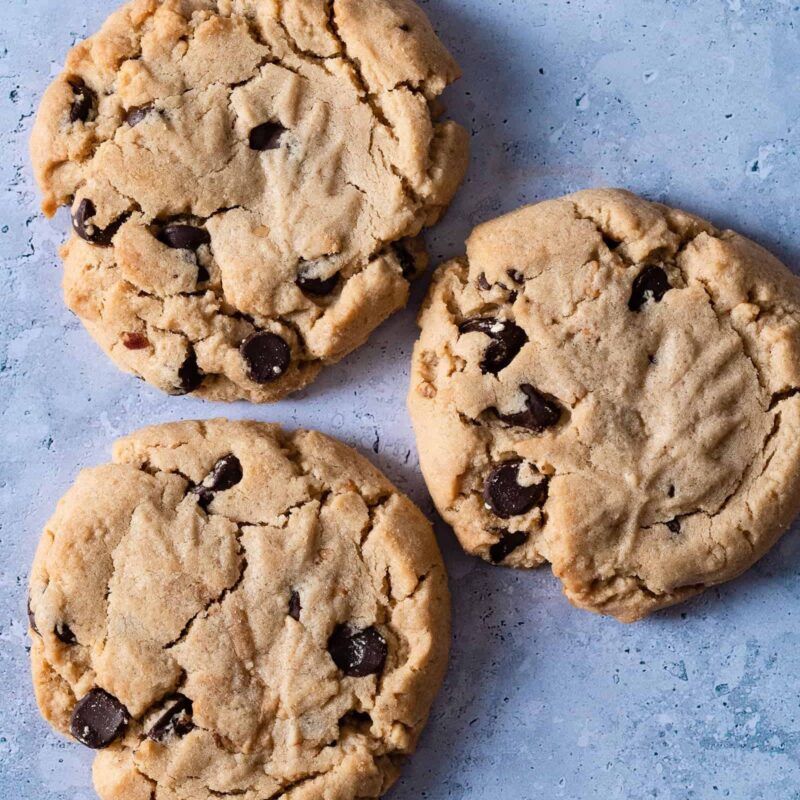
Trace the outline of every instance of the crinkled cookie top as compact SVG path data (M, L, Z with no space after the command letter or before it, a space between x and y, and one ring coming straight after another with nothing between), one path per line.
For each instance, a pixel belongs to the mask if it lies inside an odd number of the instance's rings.
M469 240L466 257L440 268L420 317L421 337L415 348L409 401L425 478L437 505L468 551L509 566L532 567L549 560L573 603L629 621L686 598L747 568L774 543L800 508L800 281L769 253L733 231L720 232L701 219L618 190L596 190L530 206L476 228Z
M274 425L219 421L172 424L145 429L115 444L114 463L81 472L45 529L32 569L29 612L34 684L41 711L54 727L96 750L94 781L102 800L203 800L230 795L250 800L346 800L380 796L396 778L402 758L413 750L445 671L449 642L449 599L444 570L432 529L420 511L364 459L343 445L315 432L284 433Z
M307 384L325 363L333 363L364 342L372 329L407 301L408 282L427 262L419 230L439 219L464 175L467 157L466 133L452 121L437 121L437 97L459 72L420 9L410 0L135 0L111 16L101 31L70 51L65 69L44 95L30 146L46 214L71 203L73 232L64 249L66 302L118 365L166 391L220 399L275 400Z

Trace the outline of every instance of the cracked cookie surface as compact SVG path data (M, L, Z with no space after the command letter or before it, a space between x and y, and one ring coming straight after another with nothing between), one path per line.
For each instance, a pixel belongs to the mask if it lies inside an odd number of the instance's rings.
M363 458L344 445L313 431L284 432L274 424L216 421L168 424L145 429L115 443L113 463L82 471L46 527L31 572L29 614L34 687L41 712L56 729L97 750L93 780L102 800L195 800L232 795L252 800L346 800L381 796L396 778L402 759L413 750L445 671L449 644L449 597L444 569L430 524L416 507Z
M440 267L420 316L421 335L414 352L409 402L424 474L435 503L467 551L511 567L535 567L548 560L574 605L632 621L738 575L768 550L800 509L800 281L769 253L734 231L719 231L702 219L619 190L591 190L522 209L478 227L467 242L467 256Z
M65 301L118 366L173 394L191 393L211 399L273 401L308 384L324 364L334 363L364 342L373 328L407 302L409 281L427 265L420 231L442 215L466 171L467 133L453 122L437 119L437 97L460 71L412 0L136 0L113 14L99 32L71 50L64 71L45 93L32 135L31 154L46 214L71 203L73 232L63 248Z

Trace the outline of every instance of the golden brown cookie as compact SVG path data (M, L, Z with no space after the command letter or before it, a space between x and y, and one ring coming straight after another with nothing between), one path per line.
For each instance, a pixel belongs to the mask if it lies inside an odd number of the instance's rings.
M45 529L32 569L29 608L34 686L41 712L56 729L97 750L94 781L102 800L208 800L225 794L251 800L347 800L380 796L396 779L402 758L413 751L444 673L449 646L449 597L444 569L430 524L418 509L359 454L316 431L284 432L273 424L216 420L149 427L115 443L113 463L81 472Z
M437 120L436 98L460 72L436 36L423 12L408 0L135 0L111 16L100 32L76 46L41 102L30 150L47 215L66 203L72 206L73 233L63 249L65 301L117 365L170 393L225 400L273 401L309 383L324 364L334 363L364 342L375 327L407 302L409 282L427 263L419 233L442 215L463 177L467 160L467 133L453 122Z
M534 567L548 560L573 604L630 621L691 596L707 587L735 577L767 552L800 509L800 281L769 253L733 231L720 231L701 219L619 190L595 190L533 205L477 227L467 243L467 256L440 267L420 318L421 336L415 348L409 402L425 477L439 511L452 526L465 549L491 561L517 567Z

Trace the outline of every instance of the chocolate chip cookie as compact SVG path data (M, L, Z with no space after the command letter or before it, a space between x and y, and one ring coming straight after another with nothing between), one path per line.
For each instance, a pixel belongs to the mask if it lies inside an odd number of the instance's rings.
M449 598L443 565L430 524L416 507L361 456L316 431L287 433L272 424L218 421L169 424L145 429L115 443L113 464L83 470L46 527L34 561L30 585L29 616L34 685L41 712L55 728L96 751L94 783L103 800L202 799L226 795L262 800L279 796L299 800L379 797L396 778L403 757L413 751L445 669L449 644Z
M110 17L100 32L75 47L42 101L31 142L32 159L48 216L61 205L70 204L73 233L63 248L65 301L118 366L169 392L222 400L273 401L309 383L324 364L333 363L363 343L376 326L408 301L409 281L427 265L420 231L442 215L463 177L467 160L467 133L453 122L439 119L438 96L460 71L412 0L134 0Z
M424 475L439 511L452 526L465 549L497 564L532 568L548 560L574 605L632 621L738 575L767 551L800 509L800 282L773 256L736 232L719 230L693 215L616 190L596 190L533 205L477 227L467 243L467 256L440 267L420 317L421 336L415 348L409 399Z

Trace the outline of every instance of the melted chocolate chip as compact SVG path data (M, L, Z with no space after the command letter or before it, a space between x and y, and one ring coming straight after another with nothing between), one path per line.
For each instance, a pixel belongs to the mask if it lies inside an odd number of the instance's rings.
M504 415L497 413L497 418L509 425L525 428L534 432L539 433L550 427L557 425L561 418L563 410L557 399L547 394L541 393L529 384L521 384L520 389L526 396L525 409L518 413Z
M123 215L109 225L104 230L89 222L96 214L96 209L93 202L89 198L84 198L79 205L72 218L73 228L79 237L92 244L102 247L107 247L111 245L113 237L127 218L127 215Z
M265 151L279 148L281 143L281 138L287 129L278 123L270 121L262 124L252 129L249 135L249 145L251 149L258 151Z
M524 281L524 275L521 271L514 269L508 269L506 272L510 279L514 282L521 285Z
M512 552L527 542L529 538L529 533L525 531L517 531L513 532L505 532L499 541L490 547L489 554L491 561L496 564L503 562L508 556Z
M648 301L659 302L671 287L667 274L663 268L653 265L649 265L644 268L634 280L628 306L631 311L639 312Z
M496 374L510 364L529 339L523 330L514 323L489 317L482 317L465 320L459 327L459 333L464 334L472 332L479 332L489 336L492 340L485 352L481 365L481 369L484 374Z
M477 284L480 290L489 291L492 287L486 277L485 273L480 273L477 279Z
M681 524L679 518L674 518L666 523L667 528L674 534L681 533Z
M138 332L126 332L122 334L122 342L125 348L131 350L138 350L145 349L150 346L149 340L145 334Z
M160 242L171 248L176 249L197 250L200 246L210 244L211 240L210 235L206 229L185 224L169 224L160 231L157 237Z
M291 359L291 349L284 339L278 335L267 331L261 331L253 334L243 342L240 348L240 352L247 366L248 374L251 380L261 384L269 383L281 377L289 367Z
M192 701L183 695L174 695L173 703L155 723L147 734L148 738L159 743L163 743L174 736L180 738L193 730L195 726L192 720Z
M242 480L243 474L241 463L235 455L229 454L218 461L212 470L200 485L193 487L192 492L198 495L198 502L204 509L208 507L215 493L229 490Z
M335 289L339 282L340 278L339 272L326 279L308 277L301 275L296 279L296 284L304 293L316 296L324 296L329 294Z
M131 127L135 127L143 121L153 109L153 105L151 104L130 108L127 112L125 118L126 123Z
M76 704L70 719L70 730L73 736L84 745L93 749L104 748L123 735L129 719L128 711L117 699L102 689L94 688Z
M299 593L292 589L288 606L288 613L294 620L299 620L302 608Z
M205 375L198 365L197 358L194 348L190 346L189 351L184 362L178 371L179 387L180 393L189 393L199 388L203 381Z
M54 631L55 636L63 643L69 645L74 645L78 643L78 641L74 633L68 624L63 622L56 625Z
M371 626L363 630L356 629L347 624L340 624L334 630L328 642L328 650L336 666L346 675L352 677L362 677L382 672L388 652L386 641L376 628Z
M71 123L88 121L96 102L96 95L94 91L89 88L83 79L76 77L69 81L71 87L73 91L74 99L70 109L69 118Z
M520 468L524 461L520 458L515 458L504 462L494 469L487 478L484 487L484 497L487 508L497 516L505 519L523 514L535 507L541 507L546 502L548 491L548 483L547 478L525 487L518 482Z
M417 271L416 262L413 256L408 249L401 241L394 244L394 250L401 268L401 274L406 280L410 280L415 276Z
M27 603L27 615L30 627L36 634L41 635L39 630L36 624L35 615L31 607L31 602L29 596Z

